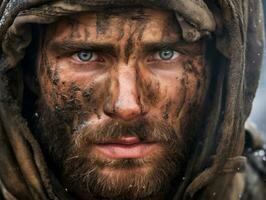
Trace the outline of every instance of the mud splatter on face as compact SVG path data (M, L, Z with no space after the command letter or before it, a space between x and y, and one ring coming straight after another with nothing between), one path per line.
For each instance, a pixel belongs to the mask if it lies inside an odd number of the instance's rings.
M125 50L125 61L127 64L129 60L129 56L132 54L133 46L133 40L130 36L127 41L126 47Z
M190 60L188 60L183 63L184 69L187 73L193 73L195 76L200 78L201 76L201 74L200 74L195 66L195 65L194 61Z
M187 77L182 77L181 81L181 85L182 85L180 94L182 95L179 96L180 102L176 107L175 113L176 113L175 115L178 119L181 111L181 110L183 107L184 106L187 94L187 89L186 82L188 82L184 79Z
M170 101L168 101L165 106L163 114L162 118L163 116L163 119L167 120L169 117L169 110L171 106L172 102Z
M142 93L143 100L141 101L144 101L144 104L155 105L157 104L160 98L159 93L160 95L160 83L158 81L154 80L150 80L140 79L140 85Z
M179 169L185 162L186 146L191 146L186 142L194 136L194 131L199 124L193 122L199 118L205 96L206 80L201 43L188 44L181 40L177 22L170 11L143 8L115 8L103 12L98 11L72 16L74 20L66 25L59 22L55 25L57 30L55 34L51 34L53 28L48 26L48 31L45 42L47 48L43 48L47 58L42 60L38 76L42 91L38 103L38 111L41 116L38 124L42 134L41 142L46 148L54 166L58 169L58 177L72 193L77 194L84 193L87 197L92 193L103 197L140 199L148 196L153 197L169 189L168 185L175 178L177 185L181 175ZM136 137L143 143L153 142L159 145L157 150L139 159L126 159L116 160L100 154L94 147L100 143L108 143L112 139L118 139L124 136ZM174 57L165 58L161 56L165 48L174 53ZM62 49L62 44L68 40L68 48ZM190 53L198 48L200 52ZM106 51L106 48L110 48L112 52ZM73 21L79 21L73 25Z
M97 13L96 18L97 16L96 24L97 30L97 34L105 34L109 27L109 18L110 16L106 13Z
M175 19L175 15L173 14L171 15L169 15L167 20L165 22L165 26L163 27L163 31L162 38L160 39L164 40L164 38L168 37L174 32L172 31L180 32L180 28L177 23L176 27L175 25L174 27L172 23Z
M88 87L90 88L87 88L83 91L82 95L86 100L86 101L90 103L92 101L93 89L92 87Z
M54 72L54 74L52 79L52 83L55 85L57 85L58 84L60 79L59 80L59 75L56 69Z
M68 18L67 23L71 30L70 33L69 37L70 39L73 38L80 38L81 36L79 32L75 30L77 30L78 29L80 22L77 20L73 18Z

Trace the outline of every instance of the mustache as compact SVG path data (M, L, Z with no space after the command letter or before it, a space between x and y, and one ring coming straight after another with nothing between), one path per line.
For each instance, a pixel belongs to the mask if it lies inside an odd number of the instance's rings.
M75 144L79 146L88 145L94 143L105 143L111 140L119 139L124 136L133 136L138 137L141 142L156 142L169 144L179 142L181 142L181 137L177 130L172 126L165 122L152 120L142 119L137 121L125 122L113 120L106 123L95 128L92 128L89 124L85 124L79 125L73 133L73 140Z

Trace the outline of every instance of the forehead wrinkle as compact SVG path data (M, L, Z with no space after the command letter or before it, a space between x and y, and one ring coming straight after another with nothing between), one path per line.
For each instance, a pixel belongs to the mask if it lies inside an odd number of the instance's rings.
M130 36L127 41L125 45L124 51L125 61L127 63L128 63L130 55L132 54L133 50L133 41L132 36Z
M124 62L127 63L128 63L130 57L137 47L141 42L141 36L143 31L141 26L137 25L139 24L135 22L132 23L127 23L124 25L123 32L124 33L122 38L120 40L120 46L119 44L120 52L121 56L123 56Z
M110 15L109 15L105 13L99 12L101 13L96 13L96 23L97 35L100 34L105 34L106 32L107 31L108 31L110 25L109 21Z
M155 43L160 41L161 42L176 41L180 41L182 38L181 32L176 29L173 28L175 27L169 27L165 22L164 26L159 26L155 27L154 25L152 28L150 24L147 24L147 25L143 32L142 37L142 42L147 43Z
M82 38L70 38L74 41L79 41L89 43L93 40L95 43L106 42L117 45L115 46L124 54L124 58L127 60L129 56L133 51L136 45L140 46L146 43L153 43L172 40L178 41L179 35L174 27L169 26L170 22L169 21L171 13L159 13L154 17L152 17L152 12L144 10L138 10L138 13L134 13L137 16L145 12L145 20L141 20L130 17L130 15L125 15L127 14L122 12L123 16L114 16L114 18L110 18L110 16L106 16L109 22L108 25L108 29L110 26L110 30L101 32L101 34L97 37L97 21L102 21L102 19L97 19L96 12L89 12L78 14L80 15L71 16L72 22L78 23L82 28L79 28L80 33L82 34ZM55 38L62 39L65 35L72 31L70 26L69 30L63 30L57 34L52 36L53 41ZM83 26L89 33L86 38L83 30ZM129 30L124 29L129 26ZM156 34L151 33L153 30ZM166 29L170 31L162 31ZM64 36L61 38L60 35Z

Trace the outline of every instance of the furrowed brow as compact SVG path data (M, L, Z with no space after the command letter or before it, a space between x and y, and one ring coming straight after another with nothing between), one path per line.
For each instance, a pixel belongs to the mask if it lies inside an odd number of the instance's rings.
M159 50L165 48L173 48L173 49L177 47L179 45L184 45L184 42L178 41L170 41L168 42L153 42L145 43L143 44L143 48L147 51Z
M79 51L83 50L92 51L99 51L103 52L114 53L115 52L115 48L114 45L107 43L85 42L67 41L54 41L56 42L52 42L48 47L50 50L61 53L68 52Z
M168 48L176 50L184 54L201 55L203 52L203 45L202 41L198 41L194 43L188 43L182 40L183 41L172 41L160 42L156 42L144 43L143 45L143 49L148 52L153 51L157 51Z

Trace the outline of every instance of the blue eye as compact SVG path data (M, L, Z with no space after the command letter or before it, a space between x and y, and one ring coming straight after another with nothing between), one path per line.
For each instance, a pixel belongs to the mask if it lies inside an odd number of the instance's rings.
M171 60L169 59L173 58L174 54L174 51L173 50L165 49L167 50L163 50L159 52L159 55L162 60Z
M155 59L157 60L161 60L166 61L174 59L178 56L179 56L179 53L171 49L165 49L161 50L157 52L156 53L154 56Z
M94 61L98 59L98 55L95 53L91 51L82 51L75 53L73 56L74 59L80 62L85 62Z
M77 52L77 57L82 61L89 61L92 57L92 53L90 52L79 52L78 54Z

